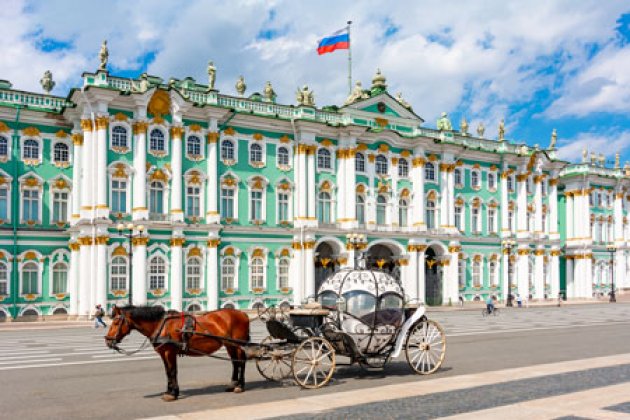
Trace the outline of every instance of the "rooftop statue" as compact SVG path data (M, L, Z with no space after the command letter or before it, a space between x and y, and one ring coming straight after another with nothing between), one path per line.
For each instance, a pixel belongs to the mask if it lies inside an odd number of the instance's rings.
M467 136L468 134L468 130L469 126L467 121L465 117L462 117L462 119L460 123L460 131L462 135Z
M408 109L411 109L411 105L402 97L402 93L400 92L399 91L396 95L395 99L404 107Z
M216 68L213 63L213 61L209 61L207 69L208 77L208 89L210 90L214 89L216 78Z
M503 141L505 138L505 128L504 119L501 119L498 129L498 139L499 141Z
M478 126L476 132L477 130L478 137L483 138L485 131L485 127L483 123L484 122L480 122Z
M276 96L276 94L274 90L270 81L267 81L263 90L263 96L266 101L271 102L275 102Z
M442 112L441 117L437 122L437 129L441 131L452 131L452 126L450 121L447 116L447 112Z
M588 152L586 148L583 148L582 153L582 161L583 163L587 162L588 158Z
M360 81L357 81L351 93L348 97L344 103L344 105L349 105L359 100L369 98L369 95L363 90L362 85Z
M106 71L107 69L108 58L109 56L107 45L107 41L105 40L104 40L101 46L100 53L99 51L99 56L100 62L99 71Z
M56 83L53 81L53 77L51 71L47 70L44 74L40 81L40 83L44 91L48 94L50 93L50 92L54 87Z
M307 106L315 106L314 93L309 89L307 85L304 85L302 89L298 88L296 93L296 97L298 105Z
M555 128L554 128L552 132L551 140L550 144L549 149L555 149L557 138L557 132Z
M149 87L149 83L147 79L146 74L144 74L140 77L140 81L141 82L137 83L133 80L131 80L131 85L132 83L131 90L133 92L138 92L142 93L147 91Z
M237 81L235 86L236 88L236 90L239 95L239 96L243 96L246 90L247 86L245 83L244 79L245 78L241 75Z

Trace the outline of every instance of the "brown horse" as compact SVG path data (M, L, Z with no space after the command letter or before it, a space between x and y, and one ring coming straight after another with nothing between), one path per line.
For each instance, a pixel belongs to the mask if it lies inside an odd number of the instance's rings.
M162 358L167 376L167 390L161 398L166 401L172 401L178 399L179 391L177 376L177 355L196 356L208 356L225 346L233 364L232 383L226 391L243 392L246 383L244 378L246 357L245 351L238 344L249 341L249 318L245 313L232 309L218 310L195 316L174 311L167 311L160 307L145 307L127 306L122 308L114 307L112 314L112 322L105 339L108 347L120 351L117 344L134 329L149 338L155 350ZM208 337L207 335L224 337L225 340ZM182 332L182 330L202 333L198 334Z

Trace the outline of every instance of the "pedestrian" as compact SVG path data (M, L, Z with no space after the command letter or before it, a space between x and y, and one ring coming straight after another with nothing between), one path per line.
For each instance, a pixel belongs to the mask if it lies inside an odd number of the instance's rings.
M519 308L522 308L522 299L520 295L521 294L517 294L517 304Z
M492 314L494 310L494 297L492 296L488 296L487 301L486 299L487 311L488 315Z
M460 307L463 307L464 305L464 299L462 295L459 295L459 303Z
M95 315L95 319L94 328L98 328L100 323L103 327L103 328L107 328L107 324L102 320L102 318L105 314L104 310L100 304L97 304L96 307L94 317Z

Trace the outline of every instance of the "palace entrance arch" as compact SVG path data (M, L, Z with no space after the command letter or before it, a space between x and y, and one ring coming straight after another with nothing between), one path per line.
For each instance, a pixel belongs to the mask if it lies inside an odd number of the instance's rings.
M425 255L425 301L428 306L438 306L443 304L443 280L442 278L443 268L440 262L440 257L443 251L433 246L426 248Z

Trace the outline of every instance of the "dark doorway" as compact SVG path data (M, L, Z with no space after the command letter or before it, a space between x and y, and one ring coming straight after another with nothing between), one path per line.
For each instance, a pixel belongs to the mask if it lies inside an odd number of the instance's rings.
M315 292L317 293L324 280L337 271L338 267L334 250L332 245L326 242L322 242L317 247L315 251Z
M434 306L442 305L443 301L442 296L442 287L441 270L438 258L434 249L430 247L425 251L425 301L427 305Z
M396 261L394 257L394 252L388 247L384 245L378 244L369 248L365 257L366 259L366 268L373 270L382 270L391 275L398 280L400 280L400 273L399 268L396 264Z

